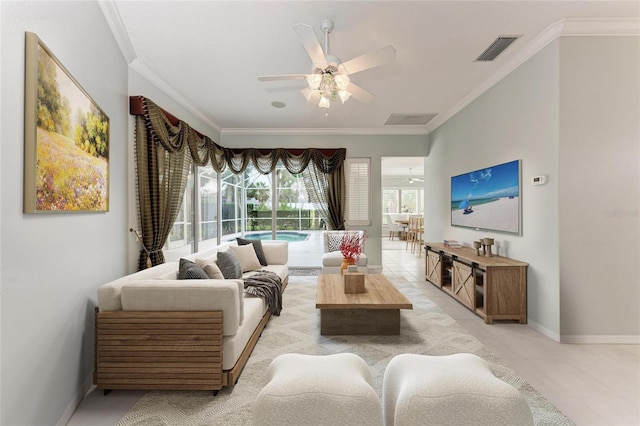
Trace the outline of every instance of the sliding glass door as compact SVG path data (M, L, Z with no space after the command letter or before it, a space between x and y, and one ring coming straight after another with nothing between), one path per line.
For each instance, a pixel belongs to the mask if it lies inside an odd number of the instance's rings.
M221 242L234 240L237 236L246 236L267 239L285 239L296 244L309 241L311 231L316 231L315 240L319 240L319 232L323 227L323 222L310 202L305 187L302 175L291 174L283 165L279 164L273 173L265 175L260 173L250 164L242 174L234 174L228 169L221 174L217 173L209 166L196 168L190 173L181 209L165 247L165 258L169 261L191 253L214 247ZM301 246L297 245L292 248L300 252Z

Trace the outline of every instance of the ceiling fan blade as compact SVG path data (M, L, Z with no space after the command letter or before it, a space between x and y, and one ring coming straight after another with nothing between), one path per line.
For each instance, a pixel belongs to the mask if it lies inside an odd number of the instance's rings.
M317 68L325 69L328 65L324 52L312 26L305 24L298 24L293 26L294 31L296 32L302 43L304 48L314 64Z
M395 60L396 52L393 46L389 45L378 50L367 53L352 59L341 64L340 67L346 74L352 74L378 66L391 61Z
M270 81L291 80L305 80L307 76L308 75L302 74L292 74L288 75L281 75L263 76L259 76L258 79L260 81Z
M373 95L360 87L350 82L348 86L346 87L346 91L350 93L353 97L361 102L366 103L370 103L374 99Z

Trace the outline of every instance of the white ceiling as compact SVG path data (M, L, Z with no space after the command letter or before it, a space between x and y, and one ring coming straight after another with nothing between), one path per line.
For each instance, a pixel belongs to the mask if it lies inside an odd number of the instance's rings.
M637 33L640 2L634 1L330 1L326 2L306 1L105 1L100 4L129 64L187 108L223 133L308 132L382 134L425 134L443 122L559 34ZM328 17L336 23L330 38L330 52L344 61L390 44L398 51L395 62L352 75L352 81L376 96L369 105L351 99L344 105L333 103L326 117L323 109L308 104L300 92L305 81L259 82L257 76L311 72L311 62L292 28L297 23L312 24L323 45L320 21ZM384 126L391 113L438 113L437 117L425 126ZM474 61L499 35L522 35L492 63ZM287 105L280 109L270 106L275 100ZM588 18L626 18L594 21Z

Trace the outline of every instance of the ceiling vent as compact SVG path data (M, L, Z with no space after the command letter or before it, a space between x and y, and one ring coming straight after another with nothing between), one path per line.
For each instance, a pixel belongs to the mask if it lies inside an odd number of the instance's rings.
M492 61L501 53L511 44L520 37L518 36L499 36L475 61Z
M438 114L433 113L425 114L416 114L392 113L389 117L385 124L386 125L425 125Z

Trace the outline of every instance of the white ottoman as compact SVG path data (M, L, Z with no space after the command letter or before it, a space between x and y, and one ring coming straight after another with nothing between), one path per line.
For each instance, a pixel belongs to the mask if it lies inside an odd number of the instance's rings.
M323 356L295 354L283 354L273 360L267 370L268 382L258 395L253 405L253 425L289 425L293 426L316 425L383 425L381 401L372 386L372 377L370 369L363 359L354 354L343 353Z
M461 353L447 356L435 356L404 354L394 357L387 366L383 380L383 408L386 425L415 425L419 424L440 425L533 425L533 418L529 406L516 389L493 375L486 361L472 354Z

